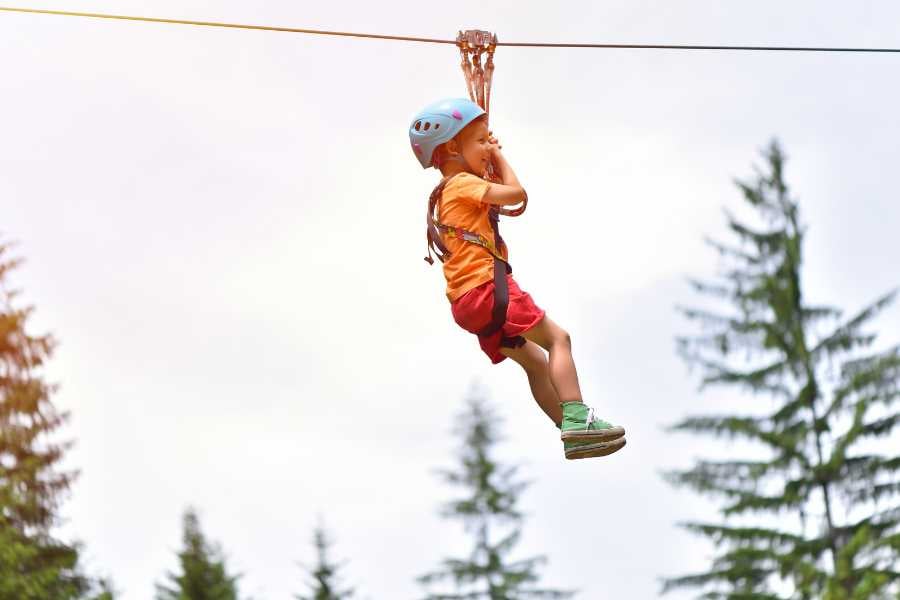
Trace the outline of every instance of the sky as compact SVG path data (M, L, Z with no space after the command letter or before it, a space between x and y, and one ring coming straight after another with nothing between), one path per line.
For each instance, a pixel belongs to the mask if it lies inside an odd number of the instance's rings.
M853 312L900 284L896 178L900 133L898 55L529 48L501 47L496 51L490 125L530 198L525 215L500 221L518 283L570 336L584 398L602 417L626 428L628 445L613 457L566 462L557 431L532 400L523 370L511 360L492 366L472 337L453 323L440 268L425 264L424 207L439 173L421 169L409 146L407 128L415 112L436 99L465 95L457 48L448 45L0 13L0 237L27 261L8 278L22 305L34 305L29 331L52 334L59 343L44 375L60 386L52 401L72 416L58 436L76 441L62 467L81 471L60 511L59 537L82 542L87 570L111 577L123 600L148 600L176 563L183 511L194 505L206 536L220 544L245 596L273 600L305 592L302 564L313 562L312 531L320 515L333 538L332 557L347 561L342 573L363 599L416 598L424 592L413 579L469 547L460 524L440 518L439 506L455 494L434 473L454 464L453 420L470 390L481 389L504 417L500 458L523 465L525 526L516 557L546 555L542 583L582 591L579 597L659 598L660 578L704 569L714 549L676 526L679 521L718 520L715 502L665 484L660 472L689 467L696 458L745 452L735 444L668 433L663 429L689 414L762 410L760 402L725 390L698 391L699 375L677 358L674 337L697 332L674 308L698 302L685 281L713 277L721 265L703 237L726 238L724 209L741 210L735 179L751 179L767 143L777 137L788 157L785 176L807 226L803 288L807 299ZM779 1L407 2L63 1L34 3L20 0L14 6L452 39L461 28L495 31L501 41L898 47L896 2ZM874 323L880 349L900 342L900 306L894 304Z

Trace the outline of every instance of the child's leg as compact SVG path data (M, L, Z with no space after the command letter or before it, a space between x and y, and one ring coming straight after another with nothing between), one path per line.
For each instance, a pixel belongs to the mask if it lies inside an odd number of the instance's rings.
M570 335L545 315L539 323L530 329L520 334L524 338L537 344L549 352L549 378L560 400L564 402L582 402L582 397L573 358L572 359Z
M527 374L532 394L539 406L556 425L560 425L562 418L562 412L559 397L549 378L549 365L543 350L535 342L527 341L524 345L518 348L511 348L501 347L500 352L520 364Z

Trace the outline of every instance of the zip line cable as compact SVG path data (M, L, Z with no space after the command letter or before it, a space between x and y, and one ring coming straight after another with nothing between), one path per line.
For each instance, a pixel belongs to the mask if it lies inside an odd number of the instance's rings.
M216 27L284 32L329 35L423 42L456 44L456 41L425 38L393 36L317 30L272 26L252 25L228 23L169 19L145 17L75 12L7 7L0 7L0 11L46 14L54 15L97 18L139 21L159 23Z
M0 7L0 11L123 20L227 28L354 37L457 45L456 40L370 34L256 25L171 19L133 16L8 7ZM654 44L585 44L563 43L496 42L496 46L575 48L632 49L713 50L772 51L832 52L900 53L900 48L817 47L763 46L674 45Z

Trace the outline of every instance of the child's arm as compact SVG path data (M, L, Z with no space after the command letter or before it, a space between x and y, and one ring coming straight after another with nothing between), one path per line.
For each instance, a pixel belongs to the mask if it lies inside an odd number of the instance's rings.
M499 146L494 139L492 143L492 156L494 165L499 172L500 177L503 183L492 183L486 192L482 201L487 203L499 205L512 205L517 204L524 200L526 196L524 191L511 167L500 151Z

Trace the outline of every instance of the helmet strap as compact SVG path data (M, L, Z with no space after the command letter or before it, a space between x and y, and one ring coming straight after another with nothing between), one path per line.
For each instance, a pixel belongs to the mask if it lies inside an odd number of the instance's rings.
M472 169L468 162L462 154L461 152L458 154L452 155L446 160L460 163L464 167L466 171L470 173L474 173L474 169Z

